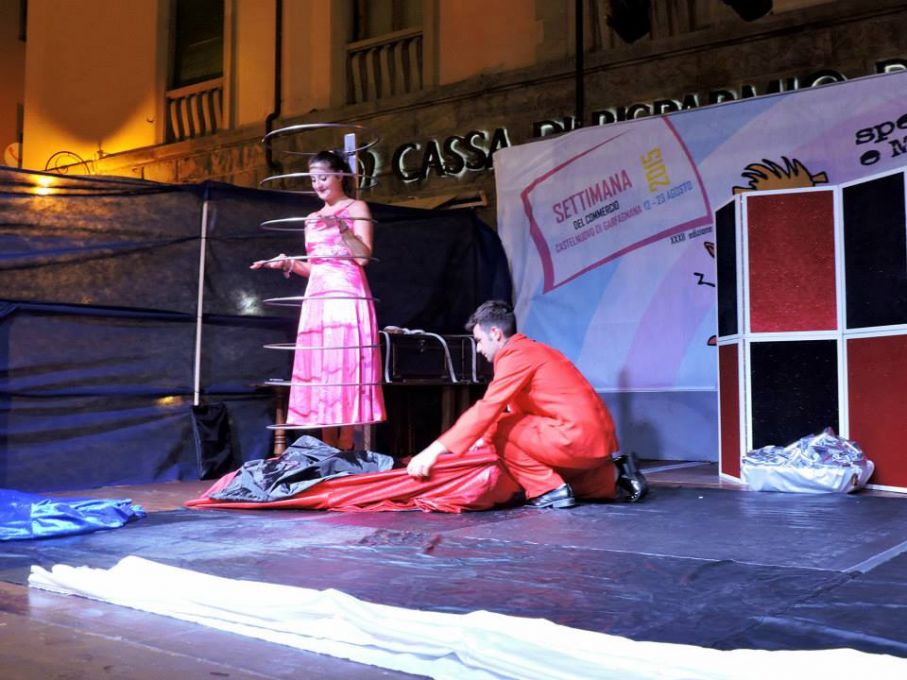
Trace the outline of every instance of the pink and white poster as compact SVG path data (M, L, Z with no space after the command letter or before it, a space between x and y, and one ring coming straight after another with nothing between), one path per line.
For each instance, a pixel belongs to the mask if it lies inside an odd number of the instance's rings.
M625 409L626 431L645 429L652 449L642 455L712 459L717 457L715 244L712 213L740 192L837 184L907 165L907 71L590 128L499 150L495 155L499 232L510 261L519 330L561 349L579 367L615 410Z

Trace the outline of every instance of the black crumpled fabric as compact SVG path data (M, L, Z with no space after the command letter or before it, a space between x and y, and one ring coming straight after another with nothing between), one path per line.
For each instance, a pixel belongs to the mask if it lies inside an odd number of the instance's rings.
M344 452L328 445L314 437L306 435L297 440L278 458L248 461L239 469L231 482L221 490L210 495L212 499L221 501L260 502L276 501L289 498L324 480L347 475L390 470L394 464L394 457L370 451L358 451Z

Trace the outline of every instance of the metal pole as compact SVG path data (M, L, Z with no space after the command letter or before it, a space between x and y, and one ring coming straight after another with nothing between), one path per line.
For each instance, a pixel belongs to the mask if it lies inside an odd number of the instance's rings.
M209 207L208 191L206 187L205 192L205 198L202 205L199 257L197 298L195 354L194 361L194 372L193 405L198 406L200 402L201 362L201 349L203 325L202 323L203 313L204 289L208 218Z
M283 0L275 0L275 26L274 49L274 99L273 108L266 118L265 123L265 134L270 133L273 129L273 122L282 115L282 82L283 60ZM266 163L271 174L278 174L283 172L281 164L274 159L272 146L268 144L265 148L265 155Z
M575 65L575 94L576 98L575 121L575 127L582 127L584 119L584 15L584 4L585 0L575 0L575 46L576 50Z

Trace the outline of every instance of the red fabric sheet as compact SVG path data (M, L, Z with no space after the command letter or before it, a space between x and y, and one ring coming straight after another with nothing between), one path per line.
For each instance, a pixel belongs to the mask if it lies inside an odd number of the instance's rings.
M493 448L488 446L459 456L442 456L433 469L429 480L417 480L407 474L405 467L382 472L352 475L325 480L291 498L269 502L220 502L208 497L226 486L237 473L232 472L218 480L199 498L185 502L187 507L212 508L257 509L263 508L335 510L344 512L421 510L454 513L469 511L486 510L509 501L521 489L504 468Z

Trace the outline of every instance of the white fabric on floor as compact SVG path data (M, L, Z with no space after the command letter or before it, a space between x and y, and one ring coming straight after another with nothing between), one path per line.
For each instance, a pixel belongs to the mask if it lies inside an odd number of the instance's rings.
M528 619L482 611L454 614L414 610L365 602L337 590L318 590L217 577L129 556L109 570L56 565L49 571L33 565L28 585L41 589L91 598L319 653L395 670L449 680L618 678L622 680L671 678L724 679L846 678L864 677L881 680L907 677L907 660L846 649L811 651L714 650L687 645L637 641L558 625L544 619Z

